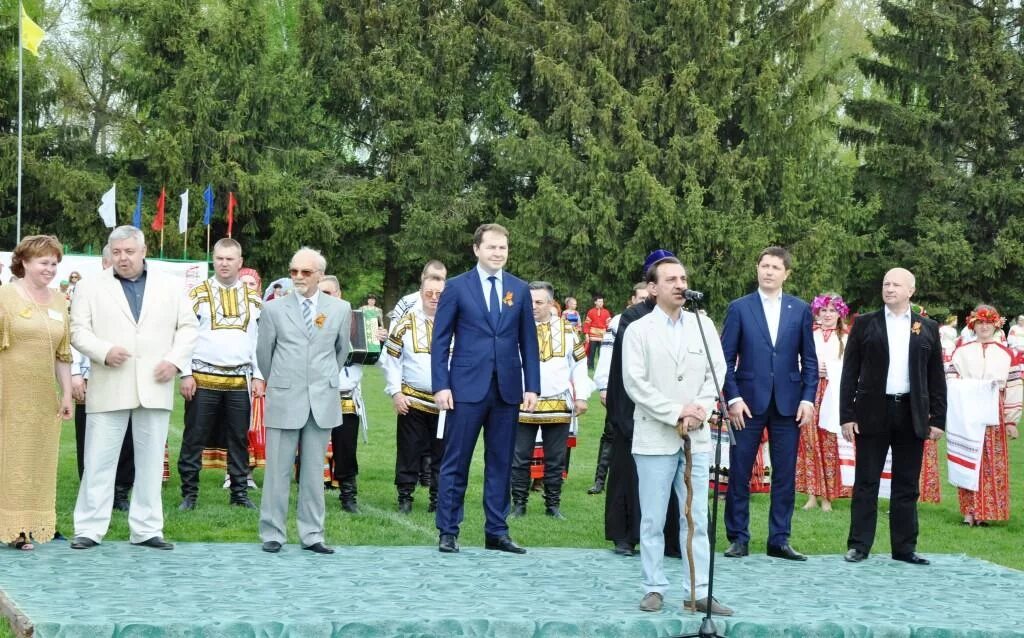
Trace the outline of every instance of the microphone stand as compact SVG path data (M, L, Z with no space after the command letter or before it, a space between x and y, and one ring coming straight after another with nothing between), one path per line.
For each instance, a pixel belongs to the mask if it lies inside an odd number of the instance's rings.
M711 416L719 416L719 434L716 438L713 472L714 495L709 524L709 552L710 552L708 581L707 608L699 630L695 633L678 635L670 638L718 638L720 635L712 618L713 590L718 507L720 491L721 425L724 414L716 409ZM725 410L727 404L712 361L708 343L699 312L696 312L697 322L709 368L711 372L720 407ZM730 423L727 418L724 420L731 445L735 445L735 440ZM693 302L695 307L702 301L703 295L686 296L688 300ZM691 590L695 584L691 581Z

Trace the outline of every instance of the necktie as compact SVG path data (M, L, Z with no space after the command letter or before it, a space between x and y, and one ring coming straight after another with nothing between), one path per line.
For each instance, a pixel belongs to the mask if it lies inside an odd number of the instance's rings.
M307 333L310 337L312 334L312 312L311 308L312 304L312 299L304 299L302 305L303 317L307 325Z
M497 277L493 275L488 277L491 285L489 296L489 314L493 326L497 327L500 317L500 304L496 284Z

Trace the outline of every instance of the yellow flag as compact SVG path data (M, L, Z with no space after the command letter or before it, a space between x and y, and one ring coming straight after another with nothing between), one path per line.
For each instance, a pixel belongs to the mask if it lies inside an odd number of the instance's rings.
M23 6L21 10L22 30L22 45L27 50L38 57L38 48L45 36L45 32L31 19L25 11Z

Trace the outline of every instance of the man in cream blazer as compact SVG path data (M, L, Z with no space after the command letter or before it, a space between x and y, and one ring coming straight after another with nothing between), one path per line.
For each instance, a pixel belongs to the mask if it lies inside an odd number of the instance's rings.
M302 548L319 554L330 554L335 551L324 544L324 500L323 463L331 430L343 421L339 396L339 375L350 351L351 307L348 302L320 293L318 284L326 268L326 261L318 251L303 247L292 258L289 272L294 286L294 293L265 303L259 322L256 362L266 381L266 465L259 526L264 551L277 554L285 541L292 470L297 450L301 448L297 525Z
M715 404L717 393L697 322L702 320L716 374L721 378L726 363L712 320L682 310L687 282L686 272L676 257L666 257L654 263L647 272L646 280L657 305L651 313L637 320L625 334L623 346L623 378L625 391L635 403L632 453L636 463L641 514L640 537L642 575L645 595L639 607L644 611L660 611L668 582L663 568L665 543L663 531L673 485L678 496L680 513L686 512L684 436L690 437L692 456L691 478L694 491L691 512L695 524L692 559L695 566L696 583L684 583L684 607L692 611L705 612L710 604L712 613L730 615L732 610L707 597L710 554L707 526L707 489L711 459L710 433L706 421ZM687 548L687 524L681 515L679 545ZM696 595L696 611L688 607L691 587Z
M123 225L111 232L108 242L114 267L79 283L71 305L71 337L74 347L92 361L86 404L87 419L84 471L74 513L75 537L70 545L75 549L88 549L100 543L109 526L117 461L128 422L132 422L136 470L128 517L131 543L161 549L173 549L173 545L162 539L163 518L161 494L163 459L170 414L173 407L174 376L188 366L197 336L198 323L180 280L147 267L145 239L140 229Z

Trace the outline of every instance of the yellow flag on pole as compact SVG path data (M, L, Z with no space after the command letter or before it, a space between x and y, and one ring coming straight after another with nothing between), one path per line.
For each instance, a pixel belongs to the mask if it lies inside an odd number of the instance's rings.
M30 18L22 6L21 12L22 28L22 46L27 50L38 57L38 48L45 36L45 32Z

